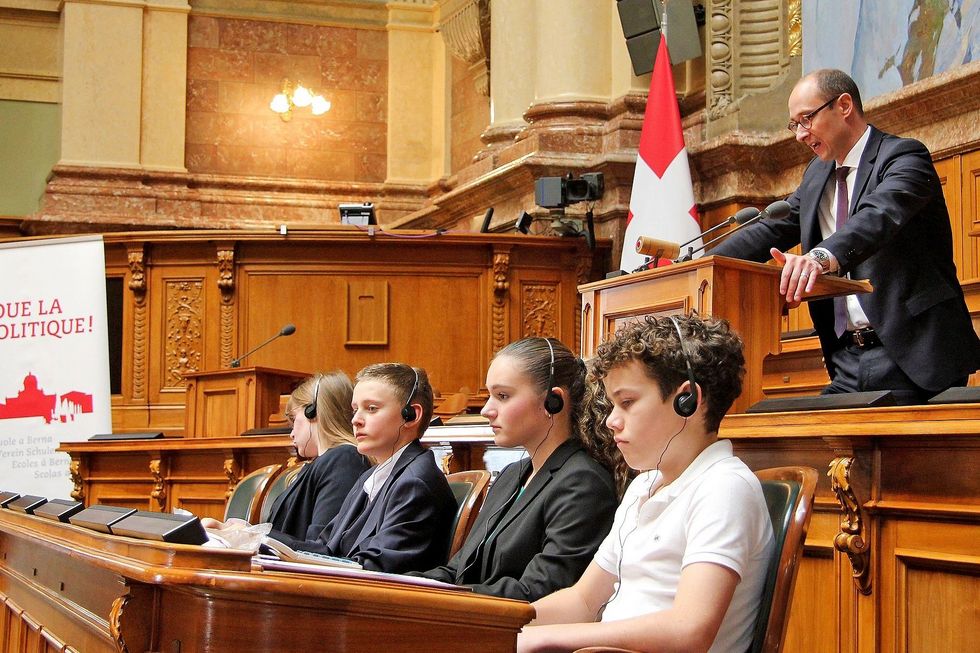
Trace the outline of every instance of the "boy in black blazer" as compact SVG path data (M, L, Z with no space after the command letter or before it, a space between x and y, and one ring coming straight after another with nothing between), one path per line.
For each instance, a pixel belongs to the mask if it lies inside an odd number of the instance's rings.
M276 537L293 548L349 558L357 561L366 569L397 573L425 569L445 561L448 552L449 536L456 510L456 501L444 475L437 466L433 457L418 441L432 414L432 390L424 370L397 363L369 365L358 373L353 395L353 427L359 453L378 460L378 465L363 474L347 496L336 518L313 541L300 541L280 535Z

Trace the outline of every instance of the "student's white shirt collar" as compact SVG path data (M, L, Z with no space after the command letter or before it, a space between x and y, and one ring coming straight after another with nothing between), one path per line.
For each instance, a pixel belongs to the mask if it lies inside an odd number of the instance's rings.
M680 476L662 490L650 498L668 500L681 494L687 486L697 479L709 468L718 462L733 457L733 447L731 441L727 439L719 439L704 449L689 465ZM655 473L650 471L646 487L648 492L661 484L661 476L660 472Z
M386 461L376 466L373 472L364 483L363 488L369 497L369 501L373 501L378 493L390 476L400 456L411 442L409 442L398 450Z

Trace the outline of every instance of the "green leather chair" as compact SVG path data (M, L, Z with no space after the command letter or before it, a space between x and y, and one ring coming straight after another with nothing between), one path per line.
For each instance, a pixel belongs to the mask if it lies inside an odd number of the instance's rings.
M750 653L776 653L782 650L799 562L802 556L807 531L812 511L818 473L815 469L807 467L782 467L756 471L756 475L760 479L771 519L776 546L767 572L759 614L756 621Z
M269 486L262 500L261 508L258 522L263 523L269 521L271 509L275 501L295 480L302 468L307 462L301 461L294 465L286 467L286 469L276 476Z
M224 520L231 518L240 518L252 524L259 516L259 510L264 492L272 479L282 471L282 465L274 464L257 469L241 479L235 487L227 502L224 516Z
M491 472L484 470L474 470L454 473L447 476L450 487L458 504L458 508L451 533L449 558L453 556L462 545L475 521L486 494L491 476Z
M755 472L761 483L771 520L776 544L766 575L759 614L757 618L749 653L777 653L782 650L797 572L811 515L818 474L815 469L807 467L782 467L759 470ZM635 653L621 648L597 646L578 649L577 653Z

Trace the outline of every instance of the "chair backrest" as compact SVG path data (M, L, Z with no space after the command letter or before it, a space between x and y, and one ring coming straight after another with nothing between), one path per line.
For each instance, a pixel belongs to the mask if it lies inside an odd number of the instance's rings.
M454 473L446 476L457 502L458 508L454 522L454 527L451 531L450 549L449 556L454 555L462 545L474 523L484 499L491 476L491 472L484 470L475 470Z
M247 475L238 482L227 502L224 519L237 518L253 523L258 516L261 498L270 480L281 471L283 465L273 464L258 469Z
M782 467L760 470L755 473L761 482L772 524L775 546L763 588L761 605L754 630L750 653L776 653L781 650L789 618L789 614L797 572L811 515L818 474L815 469L807 467Z
M458 392L445 396L433 409L433 416L450 418L463 412L467 409L468 403L468 396L461 392Z
M264 494L261 501L261 506L258 523L266 523L269 519L272 507L276 499L294 482L300 471L307 462L300 460L297 464L287 467L272 480Z

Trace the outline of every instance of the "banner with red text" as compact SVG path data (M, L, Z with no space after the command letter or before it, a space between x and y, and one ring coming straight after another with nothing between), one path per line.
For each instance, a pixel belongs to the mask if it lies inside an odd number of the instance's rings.
M93 434L111 432L111 419L104 251L102 238L88 236L0 243L0 430L0 489L50 498L69 498L72 487L67 454L54 452L61 442L85 440Z

